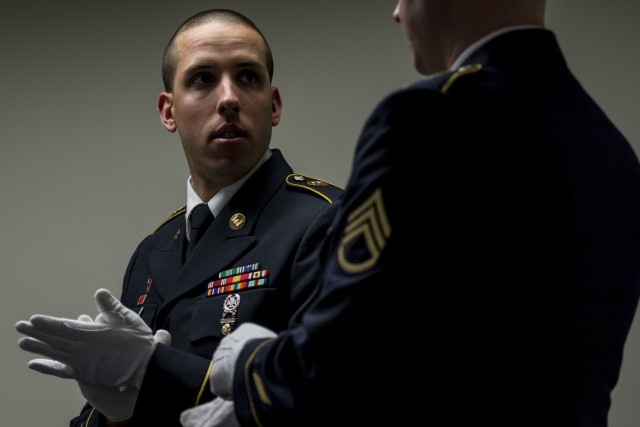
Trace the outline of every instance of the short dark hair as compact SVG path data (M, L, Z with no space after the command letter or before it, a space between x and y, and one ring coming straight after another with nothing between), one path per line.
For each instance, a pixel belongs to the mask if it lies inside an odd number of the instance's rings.
M260 36L264 42L266 54L266 66L268 71L270 82L273 78L274 67L273 56L270 47L266 39L258 27L250 19L238 12L228 9L209 9L198 13L188 18L179 26L170 39L165 48L162 61L162 77L165 91L171 92L173 88L175 72L176 72L176 62L173 48L175 39L181 33L192 28L211 22L235 23L243 25L256 31Z

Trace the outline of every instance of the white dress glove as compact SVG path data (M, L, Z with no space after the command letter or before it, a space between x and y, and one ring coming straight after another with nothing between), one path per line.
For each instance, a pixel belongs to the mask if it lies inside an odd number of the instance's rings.
M243 323L235 331L223 338L213 355L212 369L209 377L210 389L218 397L209 402L181 412L180 421L183 427L239 427L239 423L235 414L234 404L232 400L233 372L238 357L245 344L251 340L263 338L273 338L277 336L273 331L253 323Z
M239 423L236 417L234 407L233 401L217 398L205 404L200 405L182 412L180 418L181 425L184 427L239 427Z
M87 383L78 382L79 387L82 394L92 406L110 420L115 422L127 420L133 416L135 406L140 389L130 387L123 390L117 387L95 385ZM170 334L163 330L159 330L154 336L154 341L169 345L171 340ZM91 316L82 315L77 319L92 322ZM105 322L106 320L102 315L96 316L96 322Z
M92 406L107 418L112 421L123 421L131 417L133 414L139 390L134 388L128 388L122 391L116 387L101 386L78 382L79 387L82 394ZM86 315L81 315L77 321L94 322L90 316ZM104 319L97 317L97 322L104 322Z
M82 394L92 406L112 421L122 421L130 418L133 414L139 390L137 382L141 383L148 360L143 364L145 369L141 371L142 375L134 381L134 386L127 387L121 386L102 385L83 381L71 365L58 360L40 359L33 359L27 364L30 368L43 373L60 377L76 379ZM98 290L95 295L97 305L99 313L95 321L89 315L80 315L72 327L84 331L103 331L109 329L130 328L140 334L151 333L151 331L137 315L132 316L132 311L125 308L106 290ZM21 348L51 357L54 352L54 346L33 338L23 338L18 342ZM45 333L35 327L29 322L17 322L16 327L19 331L32 336L34 332L41 335ZM171 338L167 331L159 330L153 337L152 350L158 342L169 345ZM65 343L63 347L72 346L74 343ZM61 319L57 319L55 323L59 323ZM59 347L61 343L54 344Z
M212 359L212 368L209 378L210 388L212 393L224 399L228 400L232 400L233 374L235 365L241 351L247 342L254 339L267 338L274 338L278 335L271 330L250 322L247 322L242 324L234 331L223 338L214 353Z
M29 321L21 321L16 324L16 329L27 337L20 338L18 345L24 350L45 356L51 359L34 359L29 362L29 367L39 372L64 378L73 378L82 383L98 386L116 387L124 391L127 387L140 388L150 357L157 343L168 340L168 331L158 331L156 338L151 330L137 314L123 305L107 289L100 289L94 294L99 313L95 322L91 322L40 315L33 315Z

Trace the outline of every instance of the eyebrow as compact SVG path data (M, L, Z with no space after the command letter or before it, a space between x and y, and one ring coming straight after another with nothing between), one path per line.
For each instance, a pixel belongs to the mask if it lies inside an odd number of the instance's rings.
M244 59L233 62L233 66L239 68L255 68L264 70L264 72L267 72L267 68L266 65L258 61L250 60L246 60ZM212 68L219 68L216 62L204 61L185 68L185 73L191 73Z

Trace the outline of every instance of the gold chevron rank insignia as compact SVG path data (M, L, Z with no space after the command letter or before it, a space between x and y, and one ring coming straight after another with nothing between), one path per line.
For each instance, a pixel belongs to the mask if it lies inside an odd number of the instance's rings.
M349 273L359 273L368 269L375 265L391 233L391 228L386 213L381 189L377 190L357 208L349 214L341 242L338 251L338 261L343 270Z

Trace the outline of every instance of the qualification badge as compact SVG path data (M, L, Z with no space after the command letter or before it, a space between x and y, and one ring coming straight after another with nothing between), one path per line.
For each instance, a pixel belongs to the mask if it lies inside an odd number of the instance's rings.
M222 334L226 335L230 333L234 324L236 320L236 315L237 311L240 301L240 295L236 293L226 296L223 305L223 312L222 316L220 320Z

